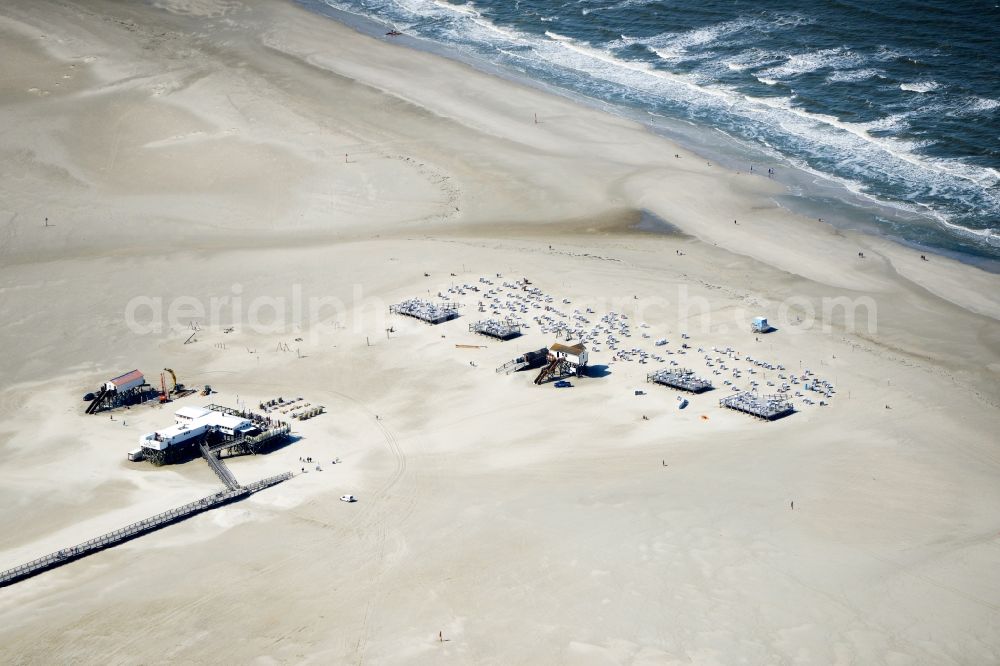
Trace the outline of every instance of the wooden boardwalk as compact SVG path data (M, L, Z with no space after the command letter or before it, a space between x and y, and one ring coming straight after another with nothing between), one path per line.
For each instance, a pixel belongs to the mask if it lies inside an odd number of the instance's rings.
M242 499L254 493L293 478L291 472L266 478L248 485L220 492L156 515L71 547L63 549L5 571L0 572L0 587L4 587L75 560L111 547L213 508Z

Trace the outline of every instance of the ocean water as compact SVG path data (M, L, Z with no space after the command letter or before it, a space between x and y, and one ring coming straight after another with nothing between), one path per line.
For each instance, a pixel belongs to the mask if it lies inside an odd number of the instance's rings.
M562 0L299 0L311 9L364 19L370 32L390 25L408 36L401 41L583 98L644 121L695 150L731 165L754 163L759 170L772 165L797 194L784 203L836 223L880 233L915 246L993 265L1000 259L1000 4L995 0Z

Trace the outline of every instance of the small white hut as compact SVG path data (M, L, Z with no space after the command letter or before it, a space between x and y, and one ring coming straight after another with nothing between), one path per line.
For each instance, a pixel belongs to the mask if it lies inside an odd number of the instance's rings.
M566 345L559 343L554 343L550 348L550 353L560 359L564 359L569 363L579 369L587 366L588 354L583 342L572 345Z

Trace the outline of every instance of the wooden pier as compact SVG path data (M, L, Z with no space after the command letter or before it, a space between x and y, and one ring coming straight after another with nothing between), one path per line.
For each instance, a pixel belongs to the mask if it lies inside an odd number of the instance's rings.
M239 500L259 491L290 479L292 474L286 473L260 480L247 486L237 486L153 516L74 546L66 548L8 570L0 572L0 587L4 587L51 569L111 547L213 508Z

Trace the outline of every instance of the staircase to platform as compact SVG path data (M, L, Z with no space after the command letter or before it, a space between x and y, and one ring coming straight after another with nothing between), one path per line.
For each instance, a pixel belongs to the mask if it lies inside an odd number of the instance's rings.
M509 361L496 369L496 373L510 374L518 371L528 366L530 362L523 360L523 356L521 359L516 359Z
M558 358L553 358L538 374L534 381L535 385L540 385L551 375L555 372L562 359Z
M108 393L108 388L102 388L100 392L92 401L86 410L86 414L91 414L95 413L97 409L105 398Z
M225 464L210 451L206 443L202 442L199 447L201 453L222 483L230 490L238 490L240 486L235 477Z

